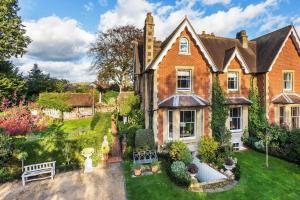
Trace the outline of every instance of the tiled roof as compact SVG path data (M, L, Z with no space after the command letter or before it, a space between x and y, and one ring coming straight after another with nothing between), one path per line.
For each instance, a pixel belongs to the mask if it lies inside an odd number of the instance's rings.
M226 104L229 105L251 105L252 103L253 102L248 99L244 97L230 97L226 99Z
M88 107L93 105L93 99L92 94L88 93L70 93L66 95L68 96L68 99L66 101L68 104L74 107Z
M214 36L203 35L199 35L200 38L203 43L213 59L219 69L219 71L223 71L224 68L232 55L236 49L239 51L245 62L249 68L250 72L256 72L256 57L255 53L251 47L255 47L255 43L249 41L248 48L243 48L239 40L237 39L226 38Z
M275 31L262 36L252 40L252 41L256 42L257 62L257 72L264 72L268 71L272 63L279 51L282 45L290 31L291 31L292 27L291 25L285 27Z
M295 93L282 93L280 94L274 98L273 98L272 102L275 104L300 104L300 95Z
M159 108L173 108L190 107L204 107L209 105L208 101L196 95L173 95L160 102L158 105Z

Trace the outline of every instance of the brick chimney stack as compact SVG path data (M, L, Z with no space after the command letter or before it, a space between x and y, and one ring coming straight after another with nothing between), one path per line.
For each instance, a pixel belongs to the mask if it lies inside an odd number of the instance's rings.
M243 48L248 48L248 38L247 34L245 30L242 30L236 34L236 39L239 39L240 43L241 43Z
M145 68L153 59L153 55L154 39L154 22L153 17L151 13L152 12L148 12L145 20L144 33L144 64Z

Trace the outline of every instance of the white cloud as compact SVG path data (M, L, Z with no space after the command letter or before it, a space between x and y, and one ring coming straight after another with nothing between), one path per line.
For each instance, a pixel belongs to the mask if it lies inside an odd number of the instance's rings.
M87 12L92 11L94 6L92 2L88 2L88 3L84 5L84 7Z
M96 77L89 74L88 70L90 66L90 61L86 56L90 43L94 41L95 37L94 35L84 30L76 20L67 18L60 18L56 16L50 16L31 21L25 21L24 24L26 26L27 34L32 40L32 41L27 50L27 54L22 58L15 60L15 62L22 72L28 72L32 67L35 62L40 66L42 70L56 77L63 78L73 81L92 81ZM91 77L94 77L92 80Z
M170 34L186 14L193 24L195 28L199 33L203 30L216 33L216 34L226 36L236 30L248 26L252 23L256 22L256 25L262 22L255 20L265 15L273 7L277 4L277 0L268 0L255 4L250 4L244 7L234 6L226 10L222 10L206 15L203 7L196 6L199 0L177 0L174 5L168 4L168 5L160 3L151 3L146 0L126 0L118 0L115 8L104 13L100 17L99 29L103 31L116 25L120 25L133 24L140 28L143 27L145 16L147 12L152 12L154 17L155 25L155 36L161 39L163 39ZM218 2L216 0L209 2ZM221 2L227 2L226 0Z
M201 0L202 3L206 5L211 5L220 3L223 4L228 4L232 1L230 0Z
M268 15L265 19L263 24L261 26L259 30L261 32L269 32L274 30L277 29L281 28L287 25L288 23L287 24L288 17L279 15L278 16Z

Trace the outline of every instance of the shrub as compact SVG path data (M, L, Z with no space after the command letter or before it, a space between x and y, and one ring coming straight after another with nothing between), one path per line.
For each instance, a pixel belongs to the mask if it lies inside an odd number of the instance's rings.
M198 172L198 168L196 164L193 163L188 166L188 171L193 174L199 173Z
M0 128L0 158L0 163L1 165L5 162L11 157L13 150L13 143L12 138L5 134L3 130L3 129Z
M191 182L191 178L186 169L184 162L180 161L176 161L172 163L171 168L171 172L177 184L187 186L189 186Z
M198 152L201 157L202 161L210 163L214 162L216 158L216 154L218 147L218 142L217 142L212 138L206 137L202 137L200 140L200 142Z
M236 181L240 180L241 171L240 170L240 165L237 163L235 167L232 171L235 177L235 180L238 180Z
M175 141L169 144L168 145L169 150L169 154L172 160L175 161L182 161L186 164L190 164L192 161L192 156L186 144L181 141Z
M109 103L116 100L117 96L118 96L119 92L113 91L107 91L109 92L105 92L102 97L102 100L103 102L108 104Z
M154 142L154 138L153 131L149 129L139 129L136 131L135 140L135 147L137 151L142 150L147 150L154 149L155 144Z

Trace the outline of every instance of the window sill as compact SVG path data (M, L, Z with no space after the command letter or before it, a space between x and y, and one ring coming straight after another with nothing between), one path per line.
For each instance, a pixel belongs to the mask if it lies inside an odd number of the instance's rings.
M178 89L175 91L180 93L181 92L186 93L187 92L191 92L191 89Z
M186 53L180 52L177 54L182 55L191 55L191 53Z
M230 130L231 133L239 133L243 132L243 129L240 129L236 130Z
M186 141L187 140L195 140L197 138L194 136L192 137L181 137L178 139Z
M233 92L239 92L239 89L228 89L228 93L229 92L235 93Z

